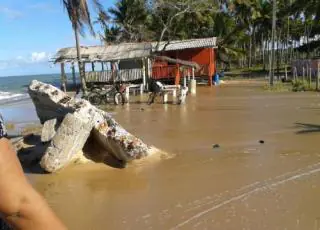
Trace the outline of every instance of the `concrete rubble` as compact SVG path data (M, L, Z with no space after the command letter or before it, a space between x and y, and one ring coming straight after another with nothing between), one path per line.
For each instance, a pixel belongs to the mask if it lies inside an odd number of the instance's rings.
M88 101L69 97L66 93L51 85L34 80L30 85L28 92L34 104L41 123L44 124L41 140L44 142L49 142L46 150L40 164L42 168L48 172L56 172L79 158L79 154L88 143L88 141L94 141L94 145L99 147L99 153L106 156L111 156L125 164L136 159L140 159L148 156L157 151L155 147L147 145L143 141L129 133L114 120L110 114L91 105ZM90 153L84 156L91 160ZM100 159L105 156L99 156Z
M56 133L58 126L57 119L52 119L50 120L49 120L44 123L41 135L41 142L45 143L50 141L53 138Z

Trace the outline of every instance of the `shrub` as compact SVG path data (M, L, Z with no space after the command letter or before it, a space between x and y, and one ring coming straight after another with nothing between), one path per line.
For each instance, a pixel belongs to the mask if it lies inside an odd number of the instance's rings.
M263 86L264 90L275 92L283 92L290 91L290 87L287 86L289 85L281 82L275 82L273 86L271 86L268 84L267 83L264 87Z
M308 82L309 81L303 80L301 80L297 79L299 80L294 80L292 83L292 91L297 92L312 90Z

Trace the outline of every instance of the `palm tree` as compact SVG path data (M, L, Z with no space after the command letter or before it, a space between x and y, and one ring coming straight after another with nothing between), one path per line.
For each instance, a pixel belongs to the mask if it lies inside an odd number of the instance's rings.
M148 15L144 0L118 0L115 5L108 10L112 16L113 20L114 28L120 29L121 40L129 42L146 40L146 36L149 34L145 31L147 30L146 24Z
M117 26L113 26L114 25L110 26L106 26L104 30L104 36L103 38L105 42L115 44L115 43L119 43L123 40L120 40L124 37L121 31L121 28Z
M82 89L85 94L87 89L86 85L85 76L84 64L81 59L80 43L79 34L84 35L84 29L87 25L90 31L94 36L94 30L92 24L87 0L62 0L63 5L67 12L73 28L75 37L78 63ZM92 0L94 6L102 15L106 15L101 4L98 0Z

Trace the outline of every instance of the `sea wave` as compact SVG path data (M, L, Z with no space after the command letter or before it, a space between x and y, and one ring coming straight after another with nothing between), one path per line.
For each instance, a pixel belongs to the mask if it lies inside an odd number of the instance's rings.
M27 94L22 93L18 93L8 92L0 91L0 104L2 104L14 102L18 101L25 100L29 99L29 95Z

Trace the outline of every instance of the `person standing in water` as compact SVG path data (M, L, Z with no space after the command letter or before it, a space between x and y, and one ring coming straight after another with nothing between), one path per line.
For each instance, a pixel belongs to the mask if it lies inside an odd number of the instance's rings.
M12 229L31 230L65 230L67 229L63 224L56 216L45 201L33 188L28 182L24 174L23 170L17 157L17 155L11 143L7 138L7 134L2 116L0 115L0 230L9 229L14 228Z

